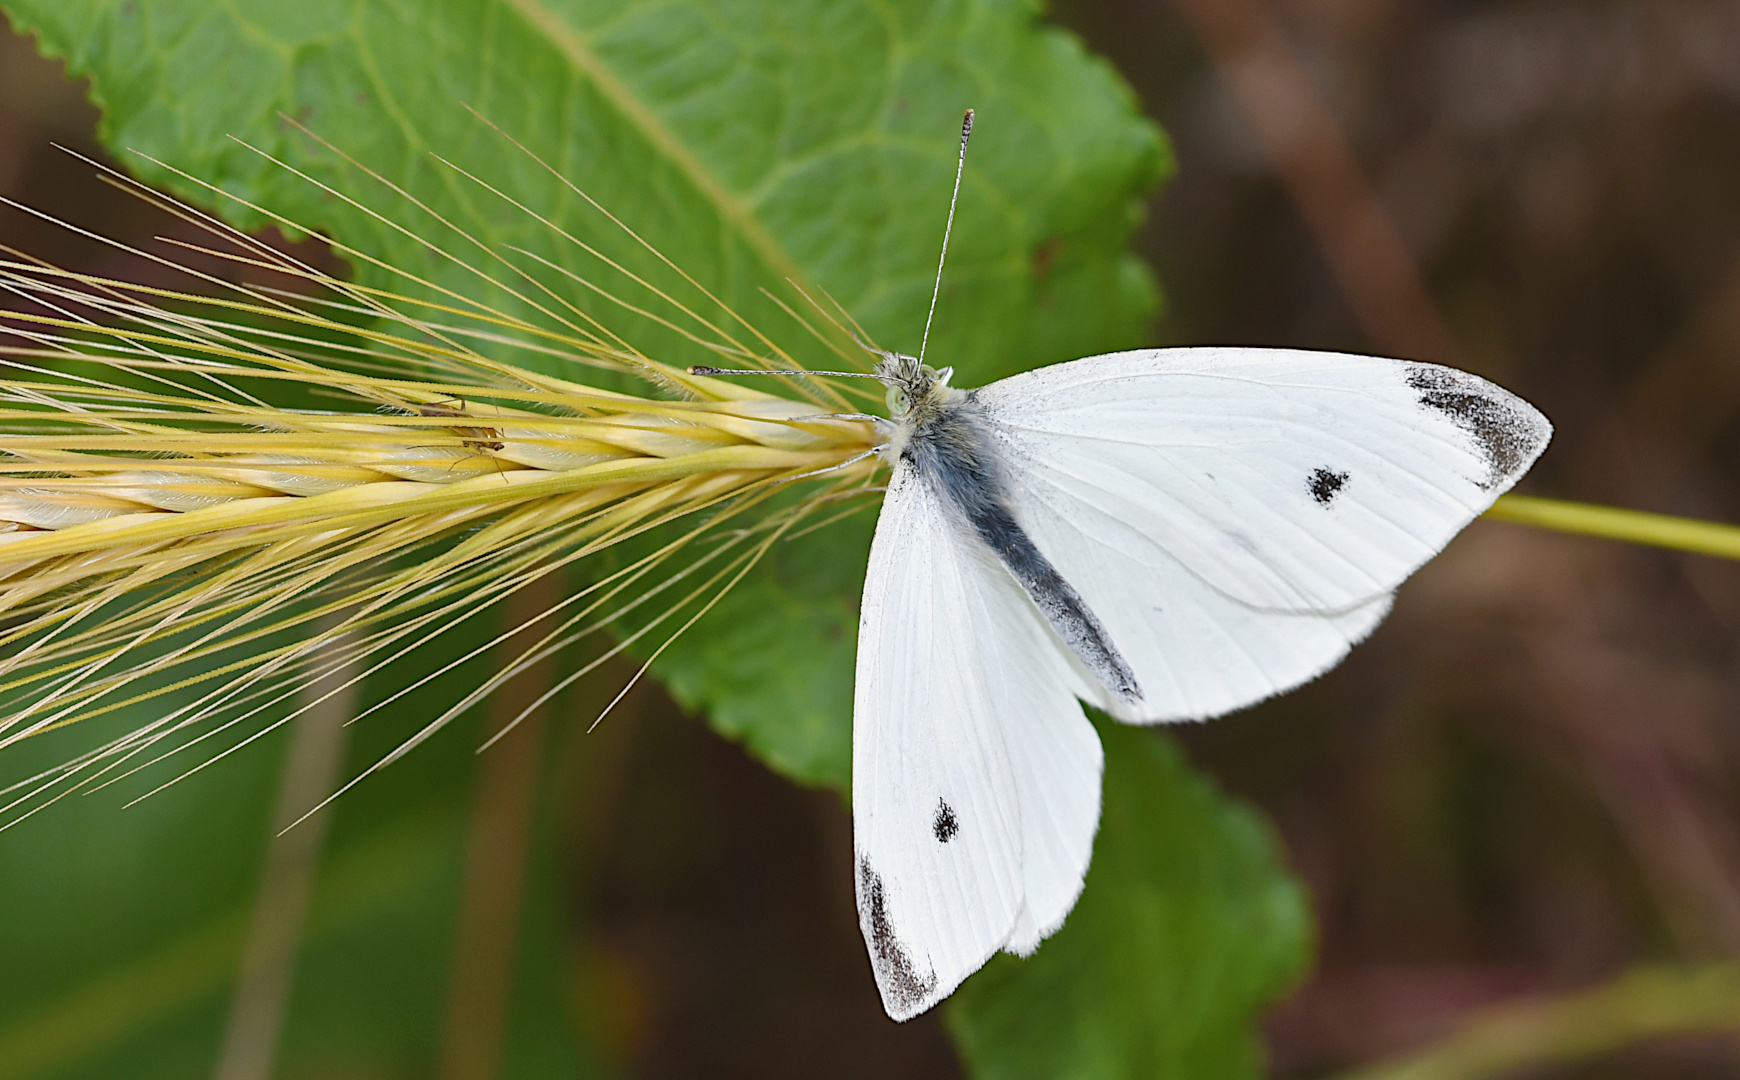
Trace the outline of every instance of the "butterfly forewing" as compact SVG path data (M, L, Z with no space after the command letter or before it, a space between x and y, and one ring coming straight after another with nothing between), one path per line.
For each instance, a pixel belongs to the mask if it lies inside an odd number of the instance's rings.
M982 388L973 397L1004 463L1012 509L1025 531L1092 608L1136 673L1144 699L1133 707L1096 686L1088 699L1125 720L1209 718L1301 684L1334 664L1384 617L1392 590L1519 477L1545 446L1551 428L1532 406L1481 379L1440 367L1364 357L1276 350L1182 349L1113 354L1042 369Z
M1015 480L1065 489L1163 548L1186 569L1232 599L1265 610L1323 612L1350 609L1390 592L1526 471L1550 438L1550 424L1526 402L1475 376L1433 365L1348 355L1287 350L1200 348L1115 353L1039 369L979 389L974 398L1005 435Z

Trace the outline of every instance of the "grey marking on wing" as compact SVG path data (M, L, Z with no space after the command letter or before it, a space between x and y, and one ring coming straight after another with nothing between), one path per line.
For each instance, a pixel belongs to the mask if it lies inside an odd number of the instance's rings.
M898 938L888 914L885 889L881 878L872 868L867 858L860 853L858 858L857 899L862 929L869 944L872 962L891 1014L911 1016L926 1006L937 985L935 973L919 977L906 948Z
M1441 413L1474 438L1487 463L1488 475L1480 484L1484 491L1508 485L1539 452L1544 443L1542 428L1535 413L1512 395L1474 376L1458 370L1424 363L1409 363L1407 384L1419 393L1418 404Z
M962 403L936 412L914 428L902 454L916 470L994 552L1066 644L1110 691L1129 704L1139 703L1142 695L1132 669L1112 642L1107 631L1076 590L1034 544L1009 510L998 458L980 427L984 422L970 396Z

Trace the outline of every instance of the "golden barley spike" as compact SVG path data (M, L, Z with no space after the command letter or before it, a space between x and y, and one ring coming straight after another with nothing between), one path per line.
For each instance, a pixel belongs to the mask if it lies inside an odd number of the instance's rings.
M698 304L633 274L657 308L617 297L572 270L531 255L531 268L460 232L481 262L422 243L544 319L536 324L396 270L421 296L350 284L114 173L111 180L209 233L208 243L177 242L177 249L236 267L245 279L231 282L171 258L114 245L193 278L189 290L142 285L62 271L12 251L0 264L0 288L11 297L0 332L0 749L59 727L143 707L152 720L0 792L0 828L72 792L103 785L196 747L204 767L287 720L298 688L342 667L350 680L376 674L502 599L624 540L688 517L698 523L574 594L555 597L533 621L543 631L517 660L475 688L374 768L396 758L535 659L610 628L622 637L612 653L707 609L773 542L873 474L871 425L838 412L845 399L824 384L755 389L659 361L574 301L572 288L737 366L793 368L797 362L734 311L725 324L700 313L719 299L679 272ZM645 393L588 384L588 371L636 374ZM794 477L813 482L813 498L768 502ZM565 241L622 271L596 248L564 232ZM514 210L550 224L529 208L484 185ZM545 375L553 361L570 365L572 377ZM826 342L829 334L799 319L808 336ZM392 269L349 247L344 256Z

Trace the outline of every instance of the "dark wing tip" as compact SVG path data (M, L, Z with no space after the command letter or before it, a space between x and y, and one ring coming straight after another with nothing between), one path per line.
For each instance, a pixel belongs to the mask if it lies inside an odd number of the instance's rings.
M1471 438L1487 463L1487 474L1479 486L1495 495L1508 489L1524 474L1545 449L1551 438L1553 428L1545 416L1527 401L1487 380L1460 370L1427 363L1408 362L1406 378L1409 386L1418 393L1417 404L1423 409L1447 418Z
M857 859L857 899L861 928L867 944L873 969L886 1012L895 1021L904 1021L922 1013L936 1003L938 981L934 972L920 976L905 945L897 935L888 911L887 893L881 877L871 866L867 857L860 852Z

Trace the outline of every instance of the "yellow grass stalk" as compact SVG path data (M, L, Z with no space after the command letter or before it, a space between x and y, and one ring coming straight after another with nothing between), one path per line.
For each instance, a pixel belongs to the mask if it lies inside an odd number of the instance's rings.
M537 321L486 307L414 278L420 298L351 285L190 209L135 190L212 233L215 246L194 249L279 284L240 285L137 251L195 276L200 288L178 291L80 275L17 257L0 261L0 289L11 295L0 351L0 749L56 727L146 704L154 720L0 793L0 828L70 792L126 775L192 744L208 747L200 768L291 718L297 688L337 668L374 673L516 591L630 537L648 536L625 565L571 595L555 588L530 647L390 755L389 762L536 659L608 626L625 646L653 652L746 572L774 540L869 481L876 433L835 389L805 378L766 390L702 376L649 356L497 251L466 267L537 312ZM630 274L660 305L630 305L566 270L561 278L738 366L797 367L771 339L733 314L706 317L711 295L685 277L693 303ZM638 394L592 384L584 373L604 371L639 382ZM705 510L701 523L683 532L654 529ZM515 627L469 650L468 657L527 627ZM797 324L839 352L828 334Z

